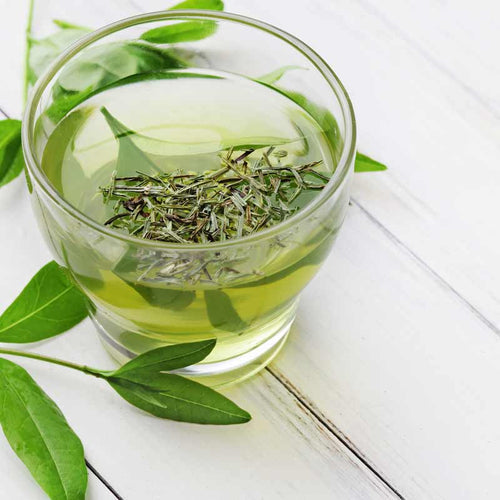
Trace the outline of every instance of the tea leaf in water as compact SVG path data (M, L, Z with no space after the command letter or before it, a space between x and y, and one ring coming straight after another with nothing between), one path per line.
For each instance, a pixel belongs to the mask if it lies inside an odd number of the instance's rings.
M243 332L249 325L241 318L234 307L230 298L226 293L220 290L205 290L204 294L208 317L212 325L216 328L224 331L233 332Z
M0 317L0 342L19 343L29 343L52 337L70 329L84 319L88 315L84 296L72 283L65 272L56 262L52 261L46 265L34 276L15 300Z
M194 76L205 78L220 78L212 75L200 75L192 73L171 72L167 69L134 74L126 77L103 86L93 89L91 86L84 90L77 92L62 93L49 107L46 112L49 118L56 123L62 119L74 108L88 99L100 93L110 89L130 84L144 81L181 78L190 78Z
M189 306L193 301L195 297L195 292L187 290L179 290L167 288L162 288L143 285L129 282L129 283L148 303L154 306L177 311L182 310Z
M7 184L19 175L23 169L24 163L21 145L21 121L10 119L0 120L0 186Z
M121 41L88 48L72 61L66 65L61 73L53 90L53 94L56 99L65 93L71 93L89 90L93 91L128 76L165 69L183 68L187 65L170 51L137 41Z
M285 73L291 70L298 69L307 70L307 68L295 65L288 65L279 68L271 72L261 76L257 80L260 82L266 84L271 85L275 83L283 77Z
M138 166L147 169L149 168L157 172L162 172L152 160L135 145L131 137L136 133L129 129L123 124L111 115L107 109L103 107L101 111L113 133L114 137L119 141L119 150L115 168L117 175L122 176L126 176L135 173Z
M51 499L58 500L84 500L87 484L87 472L84 456L83 446L57 406L22 367L0 357L0 423L11 447L29 470L31 474Z
M143 376L136 374L133 381L112 377L108 378L109 384L126 400L131 404L157 417L180 421L203 424L227 425L249 422L251 415L221 394L201 384L174 374L158 373Z
M79 27L62 22L56 22L60 29L54 34L39 40L30 38L28 46L29 46L27 73L26 77L29 84L33 85L40 76L51 63L70 45L84 35L90 32L90 29Z
M343 141L337 121L331 112L319 105L311 101L301 94L296 92L282 89L272 86L274 88L290 98L293 101L309 113L318 123L321 127L323 131L327 133L337 160L340 159L340 155L343 147ZM387 170L387 166L370 158L364 154L356 153L354 169L355 172L381 171ZM266 78L270 75L265 75L257 80L267 85ZM292 67L285 67L283 73ZM277 70L278 74L280 70Z
M201 361L206 358L214 348L216 343L215 339L204 341L180 344L161 347L151 350L133 359L109 375L111 377L125 378L134 382L136 376L141 376L140 380L144 381L144 376L177 369L192 365Z
M160 174L155 176L138 172L132 176L115 176L109 186L101 189L104 203L114 202L115 215L106 221L106 225L125 230L132 234L143 238L180 243L204 243L242 237L281 222L295 213L299 208L293 203L302 192L323 189L329 178L315 169L322 162L318 161L302 165L293 165L278 159L271 162L270 156L274 148L263 148L262 157L249 159L254 150L233 154L232 149L220 156L221 166L218 170L208 170L199 174L181 171ZM137 161L134 168L144 168ZM287 157L286 151L276 153ZM122 134L131 132L122 130Z

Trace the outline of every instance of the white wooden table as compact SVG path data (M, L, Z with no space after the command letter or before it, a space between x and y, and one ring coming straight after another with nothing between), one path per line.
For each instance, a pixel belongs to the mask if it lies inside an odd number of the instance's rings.
M297 35L323 55L347 86L356 107L361 150L390 165L387 173L357 174L349 214L337 244L320 274L305 291L291 339L277 360L258 376L226 393L254 415L251 424L226 428L196 426L154 419L131 408L100 382L57 367L20 361L58 403L83 442L91 469L89 498L134 500L175 498L246 499L500 499L500 130L500 4L495 0L266 0L226 0L226 10L260 18ZM51 258L35 226L22 178L0 190L0 310L7 306L37 269ZM21 116L21 77L26 9L23 1L0 0L1 81L0 108L13 117ZM93 365L111 366L88 320L71 332L30 349ZM31 500L45 497L0 436L1 498ZM102 11L102 23L142 10L140 0L68 0L66 16L70 21L73 3ZM169 0L153 1L148 5L169 6Z

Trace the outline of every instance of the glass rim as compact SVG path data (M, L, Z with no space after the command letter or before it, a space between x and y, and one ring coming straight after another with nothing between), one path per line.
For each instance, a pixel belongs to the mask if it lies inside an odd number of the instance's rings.
M324 59L306 44L296 37L268 23L245 16L226 12L193 9L185 10L159 11L131 16L106 25L82 37L72 44L51 63L35 84L28 98L22 122L22 147L28 171L47 196L72 217L102 234L134 245L161 250L193 251L222 249L243 244L248 244L263 240L287 230L320 208L324 202L333 196L345 178L354 159L356 143L356 124L353 106L348 94L340 80ZM154 21L191 18L230 21L259 29L286 42L308 59L329 85L340 105L345 125L345 136L341 155L333 175L323 190L308 204L290 218L268 228L249 235L218 242L200 243L174 243L137 238L106 226L92 219L68 202L52 185L44 173L33 151L35 117L42 94L60 69L82 50L100 39L126 28Z

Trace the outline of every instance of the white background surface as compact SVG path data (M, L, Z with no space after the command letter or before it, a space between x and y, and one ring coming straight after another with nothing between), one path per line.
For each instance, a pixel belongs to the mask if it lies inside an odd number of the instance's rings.
M226 393L254 415L251 424L226 428L205 427L162 421L139 413L118 398L100 382L60 368L20 361L59 405L85 445L88 462L125 499L203 498L218 499L358 499L385 498L473 500L500 498L500 223L500 56L500 8L497 1L407 0L226 0L226 10L257 17L293 33L317 50L337 72L353 98L359 126L359 149L390 166L386 173L356 174L352 205L337 244L322 271L305 292L290 342L268 370ZM7 306L38 268L51 259L36 229L22 178L0 191L0 262L0 311ZM26 6L22 1L0 0L1 76L0 107L11 116L20 117L23 53ZM69 333L31 349L99 367L111 366L87 320ZM1 499L36 499L45 497L0 436ZM101 14L103 23L140 11L141 1L69 0L59 17L77 22L70 14L77 5ZM96 500L117 498L92 472L88 498ZM168 0L148 2L148 9L168 6Z

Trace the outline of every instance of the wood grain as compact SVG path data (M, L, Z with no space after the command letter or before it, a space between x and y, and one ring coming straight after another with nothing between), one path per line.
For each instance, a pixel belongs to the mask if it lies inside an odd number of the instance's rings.
M463 1L451 2L375 0L287 2L283 0L227 0L227 10L260 18L298 35L324 56L345 83L356 106L361 150L389 164L389 172L356 176L353 203L334 253L305 293L290 343L268 371L228 393L253 412L255 420L248 428L210 429L160 422L131 411L105 390L75 374L59 379L57 369L27 364L35 377L52 390L86 444L90 461L125 498L159 498L166 491L223 498L370 498L490 499L500 496L500 476L495 463L500 450L498 382L499 378L500 266L498 262L500 170L497 165L500 152L500 75L497 58L490 56L490 48L498 46L498 3L485 0L473 5ZM0 308L4 306L34 271L50 257L37 233L21 182L15 182L0 193L0 223L12 236L0 250L0 255L11 264L1 271ZM22 67L22 7L17 3L0 0L2 36L9 36L9 50L2 54L5 68L0 97L0 106L17 117L21 109L19 86L14 82ZM38 347L42 351L96 364L108 363L87 324L68 335ZM87 13L89 25L97 12L101 23L139 11L164 8L164 0L93 2L68 2L64 14L70 21L79 7ZM13 477L6 484L14 493L25 490ZM6 215L15 206L19 225Z

